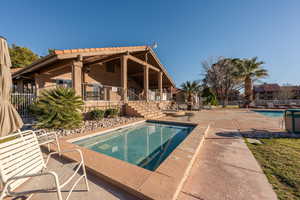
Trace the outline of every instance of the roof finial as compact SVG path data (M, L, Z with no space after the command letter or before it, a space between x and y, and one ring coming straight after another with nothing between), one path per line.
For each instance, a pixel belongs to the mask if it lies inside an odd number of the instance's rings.
M154 42L151 46L152 49L156 49L158 46L157 42Z

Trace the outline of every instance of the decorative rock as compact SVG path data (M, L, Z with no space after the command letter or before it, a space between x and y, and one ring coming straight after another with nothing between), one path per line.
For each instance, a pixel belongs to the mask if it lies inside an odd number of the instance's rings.
M259 140L250 138L247 138L247 141L252 144L261 144L263 143Z
M117 126L131 122L135 121L140 118L134 117L117 117L115 118L105 118L101 120L97 121L93 120L87 120L83 122L83 126L79 128L71 130L67 130L61 129L55 130L59 137L60 136L67 136L72 134L76 134L85 133L95 130L99 128L105 128Z

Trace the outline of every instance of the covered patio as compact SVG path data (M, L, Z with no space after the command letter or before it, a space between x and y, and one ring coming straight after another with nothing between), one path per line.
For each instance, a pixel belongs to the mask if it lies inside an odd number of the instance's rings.
M61 50L56 50L51 54L41 59L29 66L13 74L15 91L22 92L26 91L26 88L34 88L37 95L44 89L53 88L59 86L74 88L77 95L82 96L83 100L90 104L95 101L108 102L121 102L125 103L129 101L166 101L172 99L171 91L175 85L165 68L158 59L154 51L149 46L136 46L134 47L122 47L100 48L83 49Z

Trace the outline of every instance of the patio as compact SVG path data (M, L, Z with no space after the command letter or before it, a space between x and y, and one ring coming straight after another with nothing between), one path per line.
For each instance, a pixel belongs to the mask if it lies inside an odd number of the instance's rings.
M76 187L71 196L71 199L77 200L86 199L105 199L109 200L126 199L132 200L137 198L131 195L127 192L111 185L95 177L89 173L88 177L90 190L88 192L84 191L85 187L84 181L80 181L80 182ZM58 173L59 176L63 175L62 179L69 176L74 172L73 169L75 167L73 163L58 157L56 157L49 162L49 169L53 170ZM49 188L54 186L49 183L49 178L43 177L38 177L31 179L18 189L20 190L24 189L28 189ZM34 194L30 199L32 200L49 199L49 200L54 199L56 200L57 198L56 192L43 191L43 192L38 194ZM74 182L73 180L66 188L66 190L63 190L63 198L65 198L70 188ZM22 199L26 199L26 197L18 197L12 198L17 200ZM44 155L46 156L46 152Z
M225 109L195 112L188 116L182 117L165 117L166 120L200 123L200 127L205 127L211 123L211 128L197 157L177 199L179 200L220 199L276 199L276 195L257 162L245 143L241 135L242 132L251 132L254 134L258 132L281 132L280 125L280 119L274 118L268 118L256 113L245 110L237 109L228 110ZM79 190L85 186L82 184L76 188L79 191L72 193L71 199L92 199L138 199L138 198L119 188L97 178L88 172L88 176L91 189L89 192L82 192ZM55 193L44 193L37 195L33 195L32 199L56 199ZM62 163L67 162L54 159L50 162L54 168L58 168ZM24 187L34 186L37 183L33 181L29 181ZM72 172L72 168L70 167L63 170L63 172Z

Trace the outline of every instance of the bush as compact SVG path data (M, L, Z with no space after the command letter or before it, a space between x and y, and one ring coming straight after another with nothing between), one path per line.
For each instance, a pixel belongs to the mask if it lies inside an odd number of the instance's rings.
M105 112L105 111L98 109L96 109L90 112L90 116L92 120L100 120L104 118Z
M82 123L83 117L81 113L83 102L80 96L76 96L74 90L70 88L59 87L54 89L44 91L41 95L38 100L31 108L32 113L36 117L38 122L36 126L39 128L60 129L71 129L79 127Z
M207 104L217 106L218 104L217 98L215 94L212 92L210 88L207 87L203 89L202 96L200 96L205 98L205 101L203 102L205 105L209 105Z
M105 112L105 116L108 117L115 117L119 115L119 109L107 109Z

